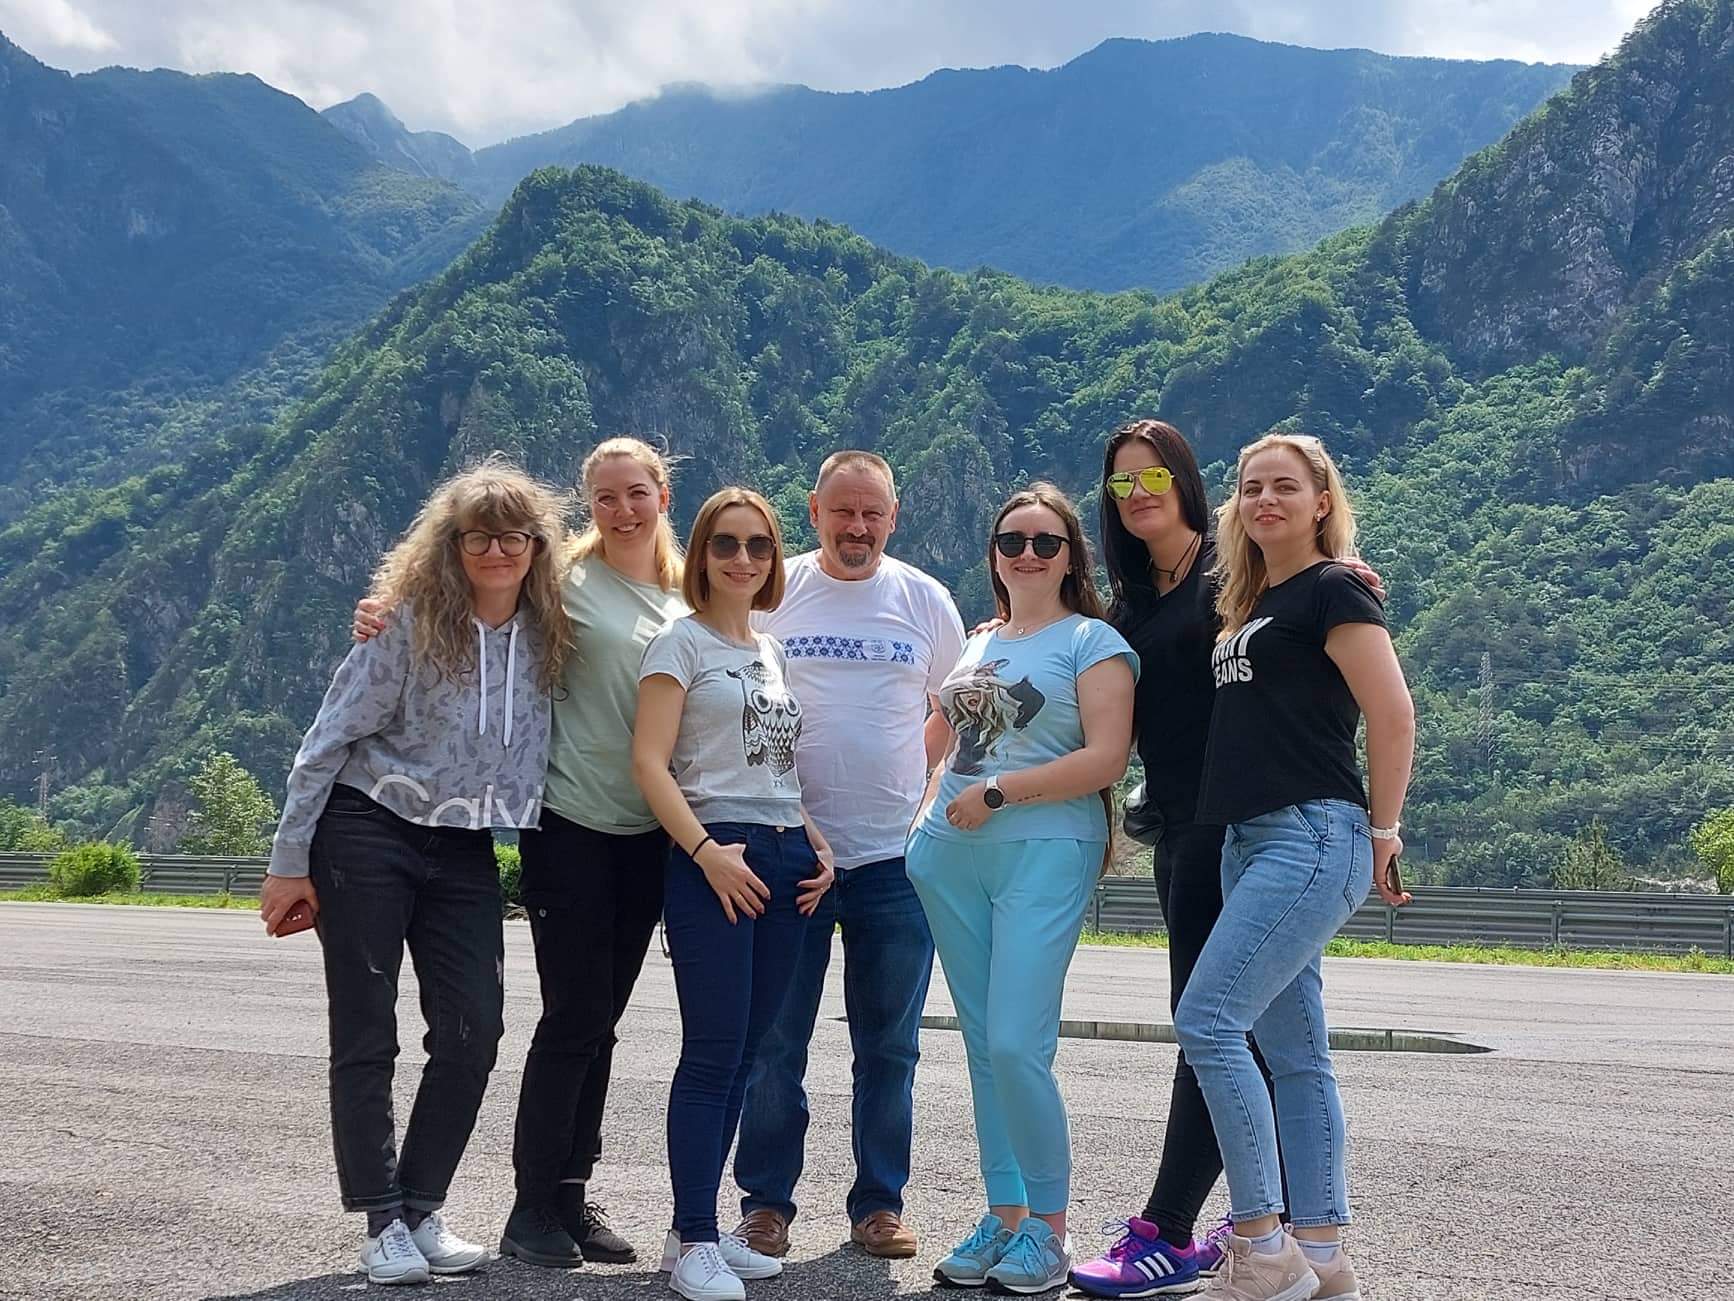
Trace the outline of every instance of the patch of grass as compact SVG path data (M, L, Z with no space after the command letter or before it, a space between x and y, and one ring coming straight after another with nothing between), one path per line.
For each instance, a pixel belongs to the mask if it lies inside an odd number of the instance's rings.
M1682 955L1569 949L1565 948L1530 949L1507 946L1392 944L1384 941L1335 939L1326 948L1327 956L1518 966L1655 971L1734 975L1734 961L1697 952ZM1085 931L1080 942L1104 946L1166 949L1168 936L1161 932L1137 933Z
M251 910L258 909L257 897L218 894L185 895L142 892L117 892L67 899L55 894L46 884L0 892L0 902L53 902L87 904Z

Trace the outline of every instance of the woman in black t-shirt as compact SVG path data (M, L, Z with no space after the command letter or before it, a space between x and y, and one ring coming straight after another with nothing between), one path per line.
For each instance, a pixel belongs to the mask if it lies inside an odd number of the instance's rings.
M1161 827L1155 839L1154 874L1168 938L1171 1008L1177 1004L1222 907L1222 825L1197 821L1196 811L1215 691L1210 660L1217 634L1215 556L1206 491L1192 448L1177 428L1163 421L1142 418L1118 428L1105 443L1100 529L1113 598L1109 619L1138 653L1144 667L1134 699L1137 744L1145 775L1146 804ZM1142 1214L1126 1217L1122 1234L1101 1257L1073 1269L1072 1284L1088 1294L1109 1297L1145 1294L1155 1277L1167 1291L1182 1291L1199 1276L1216 1273L1230 1226L1227 1221L1195 1240L1197 1218L1223 1168L1207 1105L1184 1051L1177 1056L1160 1163ZM1383 591L1375 571L1352 560L1375 591Z
M1316 438L1273 433L1241 450L1235 497L1218 511L1219 636L1211 658L1216 694L1198 810L1198 821L1227 824L1222 860L1223 908L1176 1010L1176 1031L1209 1106L1227 1174L1234 1227L1220 1297L1228 1299L1359 1295L1337 1232L1349 1219L1342 1112L1330 1059L1322 1002L1321 960L1324 947L1375 885L1388 904L1406 903L1393 866L1402 849L1397 826L1413 756L1414 709L1374 590L1340 558L1353 555L1354 522L1340 474ZM1246 1033L1253 1032L1276 1081L1274 1109L1248 1048ZM1366 715L1369 789L1364 791L1355 753L1356 728ZM1287 1201L1293 1236L1279 1222Z

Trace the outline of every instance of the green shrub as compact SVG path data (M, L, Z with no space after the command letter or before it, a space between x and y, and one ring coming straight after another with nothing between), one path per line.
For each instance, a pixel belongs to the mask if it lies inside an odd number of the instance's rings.
M59 854L49 866L49 879L54 892L63 897L74 898L116 892L137 892L140 880L140 867L136 855L126 846L100 841L78 844Z
M518 845L495 842L495 855L499 873L503 907L515 906L521 903L520 891L521 863L520 851Z

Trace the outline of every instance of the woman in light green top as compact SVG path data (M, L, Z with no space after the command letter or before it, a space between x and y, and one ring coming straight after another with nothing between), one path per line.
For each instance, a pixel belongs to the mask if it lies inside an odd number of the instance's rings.
M540 829L520 832L523 900L532 929L544 1007L523 1072L514 1143L517 1197L502 1239L501 1252L537 1264L568 1269L584 1259L629 1263L637 1253L606 1225L585 1192L598 1155L616 1024L624 1011L661 911L667 839L632 779L631 746L643 650L660 628L689 610L680 593L682 556L667 517L670 498L668 465L656 450L635 438L613 438L600 444L586 457L580 476L592 524L572 542L563 598L575 648L554 691L551 740ZM357 613L357 635L378 629L366 602Z

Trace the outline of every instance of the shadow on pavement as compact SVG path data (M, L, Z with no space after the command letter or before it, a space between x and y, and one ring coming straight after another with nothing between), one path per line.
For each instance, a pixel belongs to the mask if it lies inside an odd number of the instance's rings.
M661 1272L641 1266L598 1266L566 1271L541 1269L513 1260L494 1259L473 1274L435 1278L427 1286L389 1287L367 1283L359 1271L329 1274L281 1283L258 1291L211 1294L206 1301L349 1301L362 1296L399 1301L621 1301L674 1296ZM907 1287L893 1274L891 1262L873 1258L846 1242L816 1258L789 1261L781 1277L748 1284L752 1301L865 1301L924 1293L929 1289L922 1282Z

